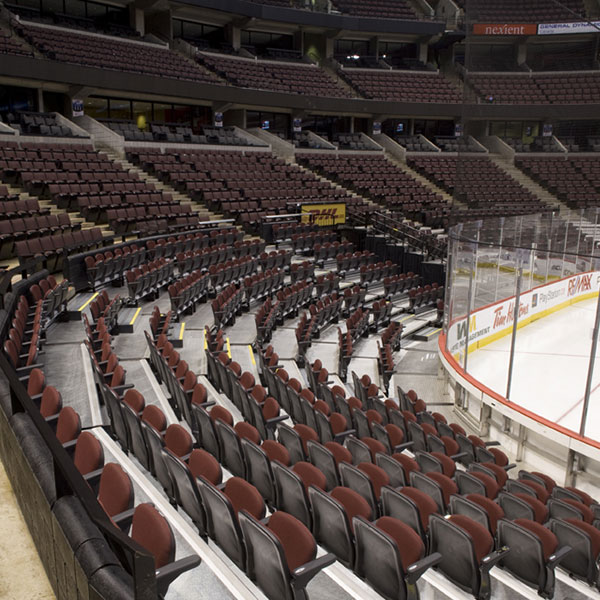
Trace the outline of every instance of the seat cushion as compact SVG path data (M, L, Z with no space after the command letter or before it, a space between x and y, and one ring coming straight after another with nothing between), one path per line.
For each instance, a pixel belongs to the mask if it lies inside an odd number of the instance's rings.
M483 558L493 550L493 539L489 531L484 527L472 519L464 515L450 515L449 520L456 525L468 533L472 541L475 554L478 564L481 564Z
M424 553L424 545L419 535L410 527L399 520L391 517L384 516L378 519L375 524L377 528L389 535L395 542L398 549L402 565L405 573L409 566L421 559Z
M516 519L514 523L526 529L537 536L542 546L542 552L545 562L558 547L558 541L555 535L548 529L539 523L526 519Z

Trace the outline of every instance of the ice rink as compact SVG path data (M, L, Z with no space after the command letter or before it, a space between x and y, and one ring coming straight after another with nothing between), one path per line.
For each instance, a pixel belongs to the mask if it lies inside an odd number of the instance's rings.
M510 400L535 413L578 433L580 429L597 299L593 298L576 303L553 314L538 320L518 330L517 334ZM470 354L468 358L468 372L482 383L501 395L506 397L511 335L508 335ZM591 395L585 435L596 440L600 440L600 345L595 361Z

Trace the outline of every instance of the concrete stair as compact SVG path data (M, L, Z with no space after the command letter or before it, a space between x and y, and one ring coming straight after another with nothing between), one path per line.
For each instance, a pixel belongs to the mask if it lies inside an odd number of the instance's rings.
M181 204L187 204L191 206L193 211L203 215L203 220L216 220L224 218L221 214L209 210L205 205L195 202L187 195L179 191L125 159L119 157L117 153L110 150L105 150L110 159L127 171L137 173L140 179L148 183L153 184L156 190L170 194L173 198Z
M542 202L558 211L561 217L568 217L571 211L568 207L555 196L548 191L533 180L522 171L515 166L510 160L498 154L490 154L489 157L491 161L499 167L512 178L537 197Z
M568 221L586 237L591 237L595 240L600 239L600 222L598 225L581 216L579 212L571 209L567 205L554 195L540 185L519 169L508 159L499 155L490 155L490 159L514 179L538 197L541 201L555 209L563 220Z
M396 158L389 153L386 153L386 159L393 163L398 168L406 173L425 187L431 191L442 196L448 203L462 209L467 209L467 206L463 203L455 199L454 197L409 166Z
M368 198L360 195L350 189L343 186L336 182L313 171L295 162L291 159L289 159L285 162L300 169L305 172L310 174L322 182L326 183L332 187L343 191L351 196L364 202L376 209L380 208L379 205Z
M50 208L50 214L57 215L66 212L68 213L72 223L80 223L82 229L88 229L94 227L99 227L107 230L102 232L106 235L110 235L113 233L108 229L107 225L100 225L87 221L79 215L78 211L67 211L59 208L48 199L43 199L31 194L19 187L2 181L1 185L7 188L10 195L18 195L19 199L24 200L33 198L37 200L40 208Z

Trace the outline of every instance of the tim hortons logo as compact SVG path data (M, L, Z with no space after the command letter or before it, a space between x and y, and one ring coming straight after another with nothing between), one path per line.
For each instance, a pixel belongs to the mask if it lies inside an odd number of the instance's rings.
M591 282L592 274L585 274L576 277L569 280L568 285L568 296L573 296L579 293L592 290Z
M495 329L506 326L512 323L514 319L514 302L510 302L506 308L504 306L500 306L494 310L494 316L493 329ZM520 304L518 314L518 318L521 318L529 313L529 304Z

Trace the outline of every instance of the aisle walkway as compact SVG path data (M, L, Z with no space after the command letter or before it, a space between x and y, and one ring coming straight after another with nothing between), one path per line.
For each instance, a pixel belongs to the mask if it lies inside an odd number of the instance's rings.
M0 461L0 528L2 532L0 539L0 600L53 600L55 596L48 580L46 574L18 505L3 465Z

